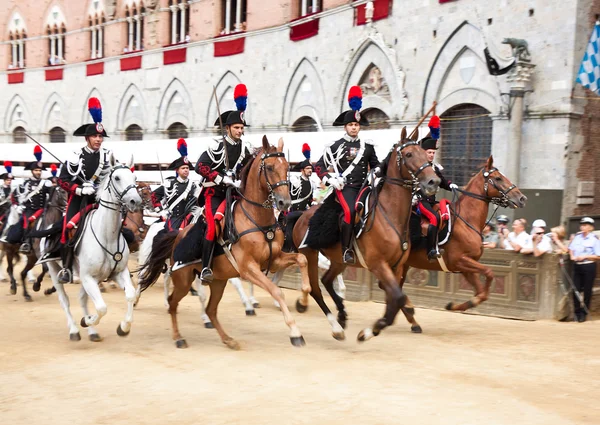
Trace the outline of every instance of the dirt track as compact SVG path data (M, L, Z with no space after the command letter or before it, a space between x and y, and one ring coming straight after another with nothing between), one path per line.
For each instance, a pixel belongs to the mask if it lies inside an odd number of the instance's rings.
M109 309L98 329L104 341L91 343L83 329L81 342L69 342L66 320L55 295L46 298L41 292L32 294L35 302L25 303L19 290L17 296L9 296L8 283L2 282L0 292L0 424L26 424L200 424L447 424L600 424L600 320L583 323L524 322L418 309L417 318L425 332L420 335L411 334L403 318L378 337L360 346L355 339L359 330L381 316L383 305L373 303L348 303L350 319L346 342L339 342L330 337L329 325L313 302L305 315L294 314L308 345L300 349L292 347L281 315L264 293L257 290L262 306L256 317L246 317L234 289L229 287L221 304L220 318L226 330L242 344L243 350L235 353L221 344L215 331L202 328L197 297L187 296L180 307L180 328L190 347L182 351L175 348L170 336L170 321L162 302L162 289L159 285L146 292L135 312L131 335L121 339L115 331L124 314L124 295L114 288L104 295ZM79 285L68 285L72 311L78 321L82 314L77 297ZM297 294L286 290L288 305L293 305Z

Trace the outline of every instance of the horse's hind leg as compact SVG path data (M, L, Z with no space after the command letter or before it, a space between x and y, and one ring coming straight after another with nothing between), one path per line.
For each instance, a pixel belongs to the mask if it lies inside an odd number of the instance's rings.
M210 284L211 292L207 309L207 313L222 341L228 347L234 350L239 350L240 346L238 342L227 334L222 327L217 317L218 304L222 298L226 285L227 281L219 281L215 280Z
M48 265L50 273L51 278L53 282L53 288L55 288L58 295L59 301L67 317L67 323L69 330L69 336L71 341L77 341L81 340L81 338L78 327L77 327L70 311L70 304L69 299L64 289L63 284L59 283L57 277L56 277L60 269L56 264L53 263Z
M48 268L46 264L42 264L42 273L37 277L36 281L33 285L33 289L36 293L37 292L41 289L41 283L43 279L48 271Z
M172 336L177 348L187 348L188 346L186 341L179 332L177 317L177 308L180 301L188 294L194 278L194 272L192 266L188 266L188 267L178 270L171 275L173 283L173 291L168 298L169 308L168 312L171 316L172 324Z
M475 307L488 299L491 284L494 278L492 270L488 267L468 257L463 257L457 262L456 267L463 275L468 282L473 286L475 293L474 297L463 303L457 305L450 301L446 306L446 310L457 311L465 311ZM484 286L479 279L479 274L483 274L486 278L486 282Z
M210 319L206 313L206 302L207 298L206 293L206 289L199 278L195 279L197 285L198 291L198 296L201 306L201 317L203 321L204 325L206 329L213 329L214 327Z
M7 274L9 275L10 283L10 291L11 295L16 295L17 287L17 283L14 277L14 265L15 257L16 255L11 251L12 252L7 252Z
M88 303L88 295L85 290L83 286L80 287L79 297L80 305L85 316L89 316ZM87 328L89 340L93 342L98 342L102 341L102 337L98 333L94 326L88 326Z
M127 311L124 320L121 321L117 329L117 334L120 336L127 336L130 331L133 318L133 314L135 298L135 289L131 280L129 269L126 267L113 278L124 291L127 304Z
M407 320L411 325L411 332L416 333L422 333L422 328L417 322L415 318L415 308L407 294L406 299L406 303L401 309L402 312ZM408 271L411 268L405 265L404 268L399 285L402 290Z
M328 270L326 271L321 280L324 286L334 302L338 311L338 321L341 326L346 330L347 320L347 314L345 310L344 299L335 291L333 283L336 278L341 275L345 269L347 265L335 263L331 263Z
M236 289L244 306L246 315L248 316L252 316L256 315L254 308L258 306L258 302L254 299L252 285L250 285L250 289L252 294L251 299L247 297L243 287L242 281L238 278L233 278L228 281L236 288Z
M27 255L27 261L25 267L21 272L20 276L21 278L23 289L23 295L26 301L29 302L33 301L27 290L26 283L26 278L28 274L31 270L36 261L34 256L29 255L28 257Z
M0 265L1 267L2 260L6 255L5 250L4 252L3 244L0 243ZM3 281L8 281L8 280L6 276L0 266L0 281L5 282Z

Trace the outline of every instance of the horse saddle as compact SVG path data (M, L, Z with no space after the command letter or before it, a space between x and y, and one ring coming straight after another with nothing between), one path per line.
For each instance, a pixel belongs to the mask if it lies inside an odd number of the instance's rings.
M438 223L438 245L444 245L450 239L452 228L452 218L450 210L450 201L443 199L437 204L433 205L434 210L440 219ZM421 214L418 207L413 207L410 228L412 239L416 239L417 233L422 238L426 238L430 223L425 215Z

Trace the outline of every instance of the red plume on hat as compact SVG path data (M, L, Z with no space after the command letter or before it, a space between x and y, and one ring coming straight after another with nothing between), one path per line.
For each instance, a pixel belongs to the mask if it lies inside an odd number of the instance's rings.
M182 157L187 157L188 153L187 149L187 145L186 141L182 138L179 138L177 144L177 149Z
M56 177L58 169L56 165L57 164L51 164L50 169L51 167L51 173L53 177Z
M7 173L10 174L12 173L12 169L13 165L11 161L4 161L4 166L6 170Z
M440 119L437 115L433 115L430 120L428 124L429 130L430 128L431 137L437 141L440 137Z
M33 152L35 157L38 162L40 162L42 158L42 150L39 145L36 145Z
M305 158L309 160L310 160L310 156L311 152L310 146L306 143L304 143L302 147L302 152Z
M101 104L98 98L94 97L93 97L89 99L88 104L88 109L91 115L94 122L95 123L101 123L102 121L102 109Z
M234 98L236 105L237 111L245 111L247 106L247 97L248 93L247 88L244 84L238 84L234 90Z
M362 107L362 91L360 87L358 86L352 86L349 91L348 100L350 108L355 111L359 111Z

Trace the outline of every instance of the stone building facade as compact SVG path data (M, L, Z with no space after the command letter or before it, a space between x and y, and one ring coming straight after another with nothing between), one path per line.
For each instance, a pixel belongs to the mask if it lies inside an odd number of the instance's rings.
M76 141L69 134L88 117L86 100L95 95L103 103L105 128L114 139L158 139L212 134L216 110L213 86L222 109L233 108L232 89L241 81L249 87L249 132L330 131L334 118L347 107L346 95L350 86L360 84L364 92L363 111L380 129L414 125L436 100L436 113L443 117L440 159L454 179L463 185L484 158L493 153L496 165L531 198L527 209L515 214L529 218L545 217L550 224L557 224L560 218L580 214L600 214L599 142L594 130L600 104L574 83L596 14L600 12L598 1L482 0L373 0L62 0L21 2L6 0L0 16L0 143L24 142L24 130L42 142ZM505 57L511 57L511 48L501 42L508 37L527 40L531 57L525 76L515 67L507 75L493 76L487 70L483 51L487 47Z

